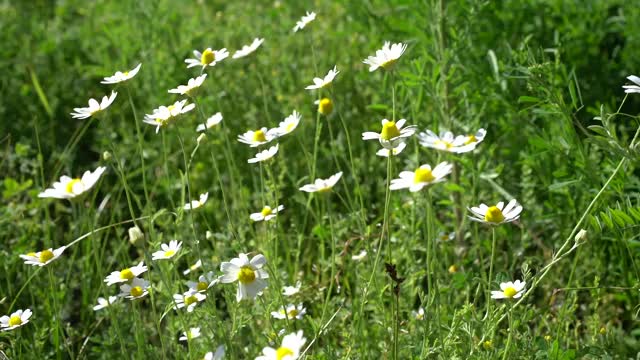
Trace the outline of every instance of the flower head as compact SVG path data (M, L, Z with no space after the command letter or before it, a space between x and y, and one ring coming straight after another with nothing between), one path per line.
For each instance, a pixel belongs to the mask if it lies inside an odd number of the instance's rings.
M193 327L195 328L190 328L187 332L183 332L183 334L179 339L179 341L189 341L193 339L197 338L201 336L201 331L199 327Z
M297 32L297 31L302 29L308 24L316 18L316 13L314 12L309 12L307 11L305 16L302 17L301 20L297 21L295 27L293 28L293 32Z
M237 59L248 56L260 47L264 40L265 39L255 38L251 44L249 45L244 45L241 49L236 51L233 56L232 59Z
M492 291L490 296L494 299L501 299L510 298L508 299L516 298L520 298L524 292L524 287L525 289L526 282L521 282L519 279L514 282L506 282L500 284L500 291Z
M279 125L277 129L278 136L282 136L290 133L295 130L299 123L301 119L300 114L294 109L293 113L283 120Z
M500 202L494 206L488 206L483 203L476 207L469 208L472 214L469 218L474 221L485 223L492 225L498 225L514 221L518 219L523 208L514 198L505 207L504 202Z
M61 256L67 246L63 246L55 250L51 248L37 252L33 253L29 253L25 255L18 255L26 262L23 262L27 265L40 266L40 267L45 266Z
M223 120L223 115L219 112L218 112L207 119L205 123L197 126L196 131L199 132L205 131L217 125Z
M276 214L284 209L284 205L279 205L274 208L272 208L269 206L264 206L262 210L259 212L250 214L250 219L257 222L258 221L268 221L276 217L277 216Z
M351 259L355 261L360 261L366 257L367 253L367 251L366 250L362 250L359 254L355 255L352 255Z
M185 204L183 207L184 210L191 210L196 209L203 206L206 202L208 199L208 192L206 193L200 194L199 199L197 200L193 200L189 203Z
M440 232L437 237L436 240L436 241L441 242L445 242L453 240L455 237L455 232Z
M99 297L97 300L98 304L93 307L93 311L98 311L103 309L113 304L117 301L118 297L116 296L109 296L108 299L102 298L104 297Z
M174 294L173 297L175 304L173 308L176 310L185 307L187 308L187 312L192 312L198 304L206 299L206 295L196 291L190 290L182 294Z
M378 156L385 157L389 157L389 155L396 156L402 152L406 147L406 143L402 142L398 146L391 149L389 149L383 148L377 151L376 154Z
M333 112L334 105L331 99L326 97L321 99L314 102L315 105L318 105L318 111L321 115L328 116Z
M251 147L256 147L268 143L278 137L278 128L266 130L268 129L265 127L254 131L248 131L244 134L238 135L238 141L247 144Z
M303 336L303 331L301 330L296 333L292 333L284 336L281 346L276 349L269 347L263 348L263 356L257 356L255 360L296 360L300 356L300 352L306 341L306 340Z
M426 164L422 165L413 172L409 171L404 171L400 173L400 178L391 180L390 190L408 189L412 192L416 192L419 191L425 187L443 181L445 176L451 173L452 169L452 165L447 162L442 162L432 169L430 165Z
M199 277L197 282L191 281L187 281L187 285L191 291L200 292L206 292L210 288L215 285L219 283L219 279L215 276L213 272L208 273L200 276Z
M379 140L380 144L386 149L391 150L398 147L402 143L409 137L413 135L417 129L415 125L411 125L404 127L406 120L402 119L396 122L383 119L382 122L382 129L380 133L370 132L366 132L362 134L362 140Z
M210 352L206 353L203 360L222 360L224 357L225 353L225 349L224 345L219 345L215 352L216 353Z
M295 305L290 303L286 308L282 307L279 311L271 312L272 317L278 319L286 319L293 320L295 319L300 320L306 313L306 308L301 304Z
M392 69L395 64L398 60L403 54L407 47L407 45L402 43L398 43L391 45L391 43L387 41L380 50L377 50L375 56L370 56L362 62L370 66L368 71L372 72L376 70L381 67L386 70Z
M631 75L626 78L635 84L636 85L624 85L623 88L625 89L625 93L640 93L640 79L639 77L634 75Z
M200 258L196 263L192 265L187 269L183 271L183 275L187 275L192 272L202 267L202 261Z
M148 267L144 265L143 261L138 264L138 265L118 271L113 272L105 278L104 282L109 286L118 283L130 282L131 281L145 272L148 271Z
M335 77L341 72L337 70L337 66L333 66L335 67L329 71L327 75L323 78L319 78L317 77L313 79L313 84L306 87L305 89L310 90L320 89L330 85Z
M100 82L103 84L114 84L126 81L134 77L138 72L141 66L141 62L133 69L132 70L123 72L117 71L113 76L105 77L103 81Z
M113 90L109 97L105 96L102 99L100 103L96 100L92 98L88 101L89 107L79 108L74 108L74 112L70 114L74 118L81 119L85 119L90 117L104 110L112 104L118 94Z
M68 176L62 176L58 182L54 182L51 188L47 189L39 194L38 197L43 198L48 198L69 199L78 196L92 188L102 175L106 169L106 167L99 167L94 171L85 171L81 178L71 178Z
M436 134L430 130L423 132L418 135L421 145L425 147L432 148L453 153L465 153L474 150L479 143L484 140L486 133L485 129L479 129L475 134L454 136L451 131L444 132L439 135Z
M216 64L229 56L229 54L226 48L223 48L219 50L212 50L211 48L207 48L202 52L195 50L193 52L195 58L185 59L185 63L188 64L187 68L198 66L202 66L203 69L207 67L207 66L212 67L216 65Z
M279 147L279 144L275 144L277 145L273 146L266 150L264 150L256 154L254 158L251 158L246 162L251 163L255 163L269 160L270 159L274 156L275 156L278 151Z
M202 75L195 78L189 79L187 85L180 85L174 89L168 90L169 93L173 93L183 95L187 95L191 96L195 95L200 87L203 83L207 76L207 73Z
M246 254L241 253L238 258L234 258L229 262L222 262L220 269L224 273L220 278L220 283L230 283L238 281L238 288L236 298L239 303L243 299L253 299L268 285L266 280L269 276L267 272L261 268L266 264L266 258L260 254L254 256L250 261Z
M8 331L22 326L28 323L31 316L32 316L32 312L29 308L25 310L18 310L10 315L11 316L5 315L0 318L0 331Z
M413 310L412 312L412 316L417 320L424 320L425 312L423 307L419 307L417 311Z
M179 252L181 248L182 242L178 242L177 240L171 240L169 244L161 244L161 250L157 251L152 254L152 260L158 260L169 259L175 256Z
M311 193L316 192L326 192L332 189L335 185L340 179L342 175L342 172L338 172L327 179L315 179L314 183L305 185L298 190Z
M186 104L188 100L184 99L186 100L176 101L173 105L165 106L161 106L158 108L153 110L152 114L146 114L143 122L152 125L156 126L156 133L159 131L160 127L164 127L169 125L172 122L180 115L187 113L195 108L195 104Z
M284 286L283 289L282 294L285 296L292 296L296 294L300 291L301 286L301 282L299 281L298 281L295 286Z
M120 286L121 293L119 295L120 297L124 297L128 299L133 300L139 299L147 295L149 290L150 285L148 281L140 278L133 278L130 284L128 283Z

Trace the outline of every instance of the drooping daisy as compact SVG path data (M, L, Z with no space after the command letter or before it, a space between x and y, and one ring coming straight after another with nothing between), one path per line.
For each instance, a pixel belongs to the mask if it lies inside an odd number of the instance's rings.
M191 210L196 209L204 205L208 199L208 192L206 193L200 194L199 199L200 200L193 200L189 203L185 204L183 207L184 210Z
M367 251L366 250L362 250L359 254L355 255L352 255L351 259L355 261L360 261L366 257L367 253Z
M332 100L328 98L323 98L319 100L317 100L313 103L318 106L318 111L321 115L328 116L333 112L334 105L333 104Z
M418 135L421 145L425 147L432 148L453 153L465 153L474 150L477 143L472 140L471 142L467 143L470 138L466 136L460 136L454 137L453 133L449 131L441 133L439 136L430 130L426 130Z
M207 73L202 75L194 78L189 79L187 85L180 85L174 89L168 90L169 93L173 93L183 95L194 96L197 92L203 83L207 76Z
M299 293L301 287L301 283L302 282L298 281L295 286L284 286L283 288L283 292L282 292L284 296L292 296L298 293Z
M183 271L183 275L187 275L196 270L201 268L202 264L202 260L200 258L196 263L192 265L187 269Z
M217 125L223 120L223 115L219 112L218 112L207 119L205 123L197 126L196 131L199 132L205 131Z
M264 127L254 131L248 131L244 134L238 135L238 141L247 144L251 147L256 147L268 143L278 137L278 129L268 129Z
M631 75L626 78L635 84L636 85L624 85L623 88L625 89L625 93L640 93L640 79L639 77L634 75Z
M506 282L500 284L500 291L491 291L491 297L494 299L503 299L507 298L509 299L516 298L520 298L524 292L524 287L525 289L526 282L521 282L519 279L514 282Z
M139 278L133 278L130 284L124 284L120 286L121 293L119 295L120 297L124 297L130 300L134 300L139 299L147 295L148 295L149 287L150 286L149 282L143 279Z
M275 207L277 208L272 208L269 206L264 206L262 210L261 211L257 213L253 213L250 215L250 219L257 222L258 221L268 221L276 217L277 216L276 214L284 209L284 205L279 205Z
M116 296L109 296L108 299L102 298L104 297L99 297L97 300L98 304L93 307L93 311L98 311L103 309L113 304L117 301L118 297Z
M295 305L290 303L286 308L282 308L278 311L271 312L272 317L278 319L287 319L292 320L296 319L301 320L306 313L306 308L301 304Z
M269 347L263 348L263 356L257 356L255 360L294 360L298 359L300 352L306 341L306 340L303 336L303 331L301 330L296 333L292 333L284 336L281 346L276 349Z
M250 261L246 254L241 253L238 258L234 258L229 262L223 262L220 268L224 273L220 278L220 283L230 283L238 281L238 288L236 298L239 303L243 299L254 299L268 284L266 280L270 275L262 268L266 263L266 258L260 254L254 256Z
M514 198L505 207L503 201L494 206L488 206L483 203L476 207L469 208L472 214L469 218L474 221L485 223L492 225L498 225L514 221L519 218L523 208Z
M153 110L152 114L146 114L143 122L152 125L156 126L156 133L158 133L161 126L162 127L167 126L180 115L187 113L195 108L195 104L186 104L188 100L184 99L186 100L177 101L173 104L168 106L161 106L158 108Z
M103 100L99 103L96 99L91 98L88 103L90 107L78 108L74 108L74 112L70 114L73 118L81 119L85 119L90 117L104 110L112 104L118 94L113 90L109 97L105 96L101 99Z
M126 81L134 77L138 72L141 66L141 62L133 69L132 70L123 72L117 71L113 76L105 77L103 81L100 82L103 84L114 84Z
M254 52L264 42L264 38L261 39L256 37L250 45L244 45L241 49L236 51L232 57L234 59L245 57Z
M295 27L293 28L293 32L297 32L297 31L302 29L308 24L316 18L316 13L314 12L309 12L307 11L305 16L302 17L301 20L297 21Z
M413 310L412 312L412 316L417 320L424 320L424 318L425 312L423 307L419 307L419 308L417 311Z
M187 68L198 66L202 66L203 69L208 66L212 67L216 65L216 64L229 56L229 54L226 48L223 48L219 50L213 50L210 48L206 48L202 53L196 50L193 51L195 58L185 59L185 63L188 64Z
M195 328L190 328L187 332L183 332L181 338L180 336L179 341L188 341L192 340L201 336L201 332L199 327L193 327Z
M319 78L317 77L313 79L313 85L309 85L304 89L310 90L314 90L323 88L330 85L334 79L334 78L341 72L337 70L337 66L333 66L335 67L329 71L327 75L323 78Z
M378 140L383 147L390 150L397 147L416 132L417 129L415 125L411 125L403 127L406 122L405 118L396 122L383 119L382 122L382 129L380 133L370 132L365 132L361 135L363 140Z
M69 199L78 196L92 188L102 175L106 169L106 167L99 167L94 171L85 171L81 178L72 178L68 176L61 176L60 180L52 185L52 188L47 189L38 195L39 198L48 198Z
M41 266L39 267L45 266L61 256L67 246L62 246L54 250L55 249L50 248L42 251L33 253L29 253L25 255L18 255L24 260L25 265Z
M210 352L206 353L203 359L204 360L222 360L224 357L225 353L225 349L224 345L219 345L215 352L216 353Z
M451 173L453 166L447 162L442 162L432 169L430 165L426 164L422 165L413 172L411 171L403 171L399 174L400 178L391 180L390 190L408 189L412 192L416 192L421 190L425 187L445 180L444 177Z
M278 135L281 136L288 134L295 130L299 123L301 119L300 114L294 109L293 113L283 120L279 125L277 129Z
M249 163L255 163L265 161L270 159L274 156L275 156L278 151L279 147L279 144L275 144L277 145L273 146L266 150L264 150L256 154L254 158L251 158L246 161Z
M18 310L10 315L11 316L5 315L0 318L0 331L9 331L24 325L28 323L31 316L32 316L32 312L29 308L25 310Z
M403 54L407 47L407 45L402 43L398 43L391 45L391 43L387 41L380 50L377 50L375 56L370 56L362 62L370 66L368 71L372 72L376 70L381 67L386 70L389 70L393 68L393 66Z
M332 189L335 185L340 179L342 175L342 172L338 172L327 179L315 179L314 183L305 185L298 190L311 193L316 192L326 192Z
M139 276L148 270L148 267L144 265L144 261L141 261L138 265L118 271L113 272L105 278L104 282L109 286L118 283L130 282L135 278Z
M388 157L390 153L392 156L396 156L402 152L406 147L406 143L402 142L396 147L392 149L388 149L384 148L377 151L375 155L383 157Z
M169 244L161 244L161 250L157 251L152 254L152 260L158 260L169 259L173 257L180 251L182 243L181 241L179 242L176 240L171 240Z
M190 291L200 292L204 292L213 286L219 283L219 278L215 276L213 272L208 273L200 276L199 275L198 282L190 281L187 282L187 286L189 287Z
M173 297L175 304L173 308L176 310L185 307L187 308L187 312L192 312L199 303L205 300L207 296L197 291L192 291L190 290L182 294L174 294Z

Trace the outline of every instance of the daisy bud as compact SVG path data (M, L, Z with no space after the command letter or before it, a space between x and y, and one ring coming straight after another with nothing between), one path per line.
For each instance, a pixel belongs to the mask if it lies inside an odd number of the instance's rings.
M587 233L587 231L583 229L581 229L576 235L574 238L576 244L582 243L582 242L586 241Z
M102 155L102 157L104 161L108 161L112 158L112 154L108 151L104 151Z
M206 140L206 136L203 132L203 134L200 134L197 138L197 143L199 144L204 140Z
M132 245L139 247L143 245L142 243L144 239L144 235L140 228L136 226L135 226L128 229L129 240Z

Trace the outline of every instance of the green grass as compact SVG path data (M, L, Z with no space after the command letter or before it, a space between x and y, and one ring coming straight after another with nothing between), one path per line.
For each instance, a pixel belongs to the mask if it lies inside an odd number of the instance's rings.
M303 330L307 359L618 359L634 358L640 350L638 319L640 194L636 167L640 157L636 145L640 95L623 93L626 75L639 74L640 10L632 1L600 0L578 1L540 0L471 1L467 0L299 2L295 1L6 1L0 4L0 127L2 194L0 205L0 316L28 308L35 313L27 325L0 333L0 350L11 359L198 358L224 344L227 359L254 359L267 346L278 348L284 335ZM185 282L209 271L221 276L220 265L242 253L266 255L269 287L254 301L235 302L237 284L216 284L193 313L173 310L173 295L188 290ZM403 119L419 128L466 134L485 127L488 136L472 153L452 154L422 147L416 136L409 138L406 150L391 161L375 155L380 143L360 139L364 131L379 131L383 119ZM256 52L241 60L226 59L205 71L208 75L191 111L160 131L142 122L145 113L183 98L167 92L201 73L183 63L195 50L227 48L232 53L256 37L267 39ZM150 270L141 276L152 284L150 296L93 312L97 298L118 294L118 287L104 284L106 275L144 261ZM303 117L297 129L277 140L280 151L270 163L247 164L259 149L236 142L237 135L261 127L273 128L296 109ZM419 192L387 191L387 183L403 171L446 161L455 165L447 180ZM95 187L73 201L37 198L62 175L79 176L102 165L108 169ZM493 228L470 221L468 207L514 199L525 207L520 220ZM393 71L370 71L361 61L382 47L384 40L409 44ZM75 120L68 113L116 90L116 102L93 119ZM25 265L19 255L70 244L61 257L42 268ZM501 282L526 280L526 294L520 299L495 301L489 295ZM345 174L331 192L310 194L297 190L317 178L327 178L340 170ZM308 313L300 320L276 320L270 313L289 303L303 304ZM183 242L183 249L171 260L151 261L151 254L174 238ZM274 221L253 223L248 215L276 202L286 208ZM320 92L303 90L316 77L322 77L336 64L340 72L331 87ZM143 65L136 77L117 86L100 84L102 78L138 65ZM217 111L225 118L199 145L195 127ZM327 95L335 104L332 116L319 116L313 101ZM181 206L207 191L210 197L204 207L186 213ZM290 31L307 9L318 17L297 34ZM204 335L187 343L177 341L184 330L198 325ZM135 224L144 232L144 240L131 244L127 232ZM301 291L291 298L280 295L282 287L302 283ZM186 277L181 272L200 258L204 266ZM440 232L455 233L453 241L436 241ZM412 314L422 306L426 312L422 321ZM573 240L580 229L586 229L586 238ZM362 261L351 258L367 250Z

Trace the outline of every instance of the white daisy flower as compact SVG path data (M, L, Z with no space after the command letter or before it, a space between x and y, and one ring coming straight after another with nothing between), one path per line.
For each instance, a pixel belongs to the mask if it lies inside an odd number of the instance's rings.
M314 12L309 12L307 11L305 16L302 17L301 20L297 21L295 27L293 28L293 32L297 32L297 31L302 29L308 24L316 18L316 13Z
M478 140L475 135L460 135L455 137L451 131L444 132L439 135L436 134L430 130L423 132L418 135L421 145L425 147L432 148L453 153L465 153L474 150L477 144L484 139L485 132L484 129L480 129L477 134L482 139Z
M486 131L484 128L480 128L475 134L463 135L465 145L473 145L474 147L478 145L479 143L483 141L486 135Z
M85 119L91 117L99 112L104 110L112 104L118 94L113 90L109 97L105 96L102 99L100 103L96 100L92 98L88 101L89 107L79 108L74 108L74 112L70 114L73 118L81 119Z
M442 162L433 169L427 164L422 165L413 172L411 171L403 171L399 174L400 178L391 180L390 190L408 189L412 192L416 192L422 190L424 187L432 185L439 182L445 181L444 177L451 173L453 166L447 162Z
M102 175L106 169L106 167L99 167L94 171L85 171L81 178L72 178L68 176L61 176L60 180L52 185L52 188L47 189L39 194L38 195L39 198L48 198L69 199L78 196L92 188Z
M259 221L268 221L276 217L277 216L276 214L280 212L284 209L284 205L278 205L275 209L270 207L271 206L264 206L261 212L255 213L250 214L250 219L256 222Z
M277 129L278 136L282 136L291 133L298 126L301 119L301 115L294 109L293 113L283 120L279 125Z
M204 124L200 124L196 129L197 132L200 132L205 131L217 125L223 120L223 115L219 112L215 114L208 118Z
M264 150L256 154L254 158L251 158L246 161L249 163L255 163L265 161L270 159L274 156L275 156L278 151L279 147L279 144L275 144L277 145L273 146L266 150Z
M402 142L398 146L391 149L388 149L384 148L377 151L375 155L383 157L388 157L390 153L392 156L396 156L402 152L406 147L406 143Z
M407 47L407 45L402 43L398 43L391 45L391 43L387 41L380 50L377 50L375 56L370 56L362 62L370 66L368 71L372 72L376 70L381 67L386 70L390 70L397 61L403 54Z
M42 251L33 253L29 253L25 255L18 255L24 260L24 264L28 265L39 266L45 266L61 256L67 246L62 246L62 247L55 249L50 248Z
M626 78L635 84L636 85L624 85L623 88L625 89L625 93L640 93L640 79L639 77L634 75L631 75Z
M296 294L300 291L301 286L301 282L299 281L297 281L295 286L284 286L282 292L284 296L292 296Z
M287 319L292 320L296 319L301 320L306 313L306 308L301 304L295 305L290 303L286 308L282 308L278 311L271 312L272 317L278 319L283 319L281 320Z
M189 203L185 204L183 207L184 210L191 210L196 209L204 205L208 199L208 192L206 193L200 194L199 199L200 200L193 200Z
M448 232L450 233L444 232L440 232L437 237L436 240L436 241L441 242L445 242L453 240L455 237L455 232Z
M182 243L181 241L179 242L176 240L171 240L169 244L161 244L161 250L157 251L152 254L152 260L158 260L169 259L173 257L180 251Z
M211 352L206 353L203 359L204 360L222 360L224 357L225 353L225 349L224 345L220 345L216 350L215 353Z
M190 291L200 292L204 292L213 286L219 283L219 279L215 276L213 272L207 272L209 273L199 276L198 282L190 281L187 282L187 286L189 287Z
M179 339L179 341L188 341L192 340L201 336L201 332L199 327L193 327L195 328L190 328L188 332L183 332L182 336Z
M250 261L246 254L241 253L238 258L234 258L229 262L222 262L220 269L224 273L220 278L220 283L230 283L238 281L238 287L236 299L239 303L243 299L254 299L268 284L266 280L270 275L262 268L266 263L266 258L260 254L254 256Z
M281 346L276 349L269 347L263 348L263 356L257 356L255 360L296 360L300 356L300 352L306 341L306 340L303 336L303 331L301 330L296 333L292 333L284 336Z
M183 271L183 275L187 275L196 270L201 268L202 264L202 260L200 258L196 263L192 265L187 269Z
M424 308L420 307L417 311L413 310L412 312L412 316L417 320L424 320L424 317L425 313Z
M138 265L118 271L114 271L109 275L105 278L104 282L109 286L118 283L130 282L131 281L145 272L148 271L148 267L144 265L144 261L141 261Z
M133 278L130 284L124 284L120 286L121 293L119 295L120 297L124 297L130 300L134 300L139 299L147 295L149 290L150 284L149 282L143 279L139 278Z
M265 127L254 131L248 131L242 135L238 135L238 141L247 144L251 147L256 147L268 143L278 137L278 128L266 130L268 129Z
M330 177L329 179L315 179L314 183L305 185L298 190L311 193L316 192L326 192L332 189L335 185L340 179L342 175L342 172L338 172Z
M334 68L328 72L328 74L323 78L319 78L317 77L313 79L313 85L309 85L304 89L310 90L314 90L323 88L330 85L334 79L334 78L341 72L337 70L337 66L334 66Z
M498 225L514 221L519 218L523 208L514 198L505 207L503 201L494 206L488 206L483 203L476 207L469 208L472 214L469 218L474 221L475 221L492 225Z
M250 45L244 45L241 49L236 51L233 56L232 58L235 59L245 57L254 52L264 42L264 38L261 39L256 37Z
M491 297L494 299L503 299L507 298L509 299L516 298L520 298L524 292L524 287L525 289L526 282L521 282L519 279L514 282L506 282L500 284L500 291L491 291Z
M366 257L367 253L367 251L366 250L362 250L359 254L355 255L352 255L352 260L356 261L360 261Z
M328 116L333 112L333 110L334 106L332 100L328 98L323 98L319 100L317 100L313 103L318 106L318 111L321 115Z
M0 318L0 331L9 331L24 325L28 323L31 316L32 316L32 312L29 308L25 310L18 310L10 315L11 316L5 315Z
M195 58L185 59L185 63L188 64L187 68L198 66L202 66L203 69L208 66L212 67L216 65L216 64L229 56L229 54L226 48L223 48L219 50L213 50L210 48L206 48L202 53L196 50L193 51Z
M185 307L187 308L187 312L191 313L200 302L204 301L207 297L206 295L201 293L197 291L192 291L190 290L182 294L174 294L173 297L175 304L173 308L175 310Z
M153 110L152 114L146 114L143 121L144 123L156 126L156 133L158 133L159 129L170 124L175 118L192 110L195 108L195 104L186 104L188 100L184 99L186 100L177 101L173 104L168 106L161 106L158 108Z
M403 127L407 120L401 119L396 122L383 119L382 122L382 129L380 133L370 132L365 132L361 135L363 140L378 140L385 149L392 149L397 147L416 132L417 128L413 125Z
M114 84L126 81L134 77L138 72L141 66L141 62L133 69L132 70L123 72L117 71L113 76L105 77L103 81L100 82L103 84Z
M169 93L173 93L183 95L187 95L191 96L195 95L200 87L203 83L207 76L207 73L202 75L195 78L189 79L187 85L180 85L174 89L168 90Z
M107 298L109 299L102 298L104 297L99 297L97 300L98 304L93 307L93 311L98 311L103 309L113 304L117 301L118 297L116 296L111 296Z

